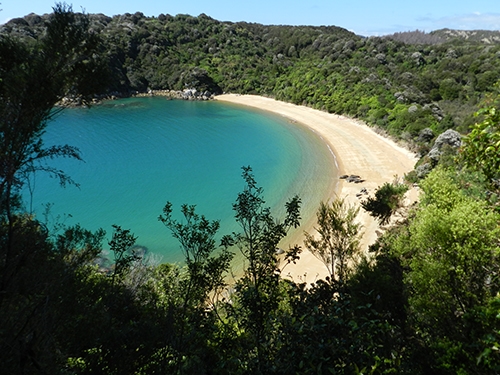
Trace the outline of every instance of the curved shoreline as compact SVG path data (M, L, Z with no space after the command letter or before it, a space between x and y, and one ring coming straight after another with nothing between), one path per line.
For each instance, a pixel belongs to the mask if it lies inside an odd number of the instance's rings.
M412 170L418 159L414 154L390 140L374 132L372 128L357 121L341 116L306 107L278 101L264 97L252 95L223 94L214 98L217 100L252 107L278 114L313 130L325 141L335 157L339 174L358 175L365 181L361 183L350 183L344 180L332 182L333 188L327 193L330 198L340 197L345 199L349 204L359 206L360 199L356 196L363 187L370 193L386 182L391 182L395 176L403 177L407 173ZM284 270L282 275L298 282L312 282L319 278L323 278L328 275L326 267L308 251L304 249L297 264L290 264ZM366 252L369 246L376 240L378 225L376 221L361 209L357 219L362 223L364 232L361 242L362 250ZM292 240L303 247L303 233L298 233ZM313 234L315 222L306 223L306 231Z

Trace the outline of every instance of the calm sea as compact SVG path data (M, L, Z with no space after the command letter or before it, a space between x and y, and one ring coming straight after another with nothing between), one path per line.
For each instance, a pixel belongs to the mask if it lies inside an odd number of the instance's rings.
M44 137L46 145L70 144L80 149L84 162L64 159L51 160L50 165L62 169L80 185L61 188L58 181L39 171L30 182L31 194L27 191L24 196L26 207L51 226L58 224L72 225L77 224L92 231L102 227L110 236L113 223L130 230L138 237L137 243L168 262L182 262L183 258L178 244L158 219L166 202L171 201L177 213L183 203L196 205L197 212L212 220L221 220L220 235L237 231L232 204L245 185L241 177L241 167L251 165L259 185L263 187L266 203L277 217L283 217L283 203L296 194L302 197L304 208L301 216L305 219L311 218L330 187L336 171L333 156L328 148L315 133L282 117L244 107L212 101L207 102L175 101L158 98L133 98L109 102L87 109L66 109L51 122ZM43 214L47 203L51 206L48 217Z

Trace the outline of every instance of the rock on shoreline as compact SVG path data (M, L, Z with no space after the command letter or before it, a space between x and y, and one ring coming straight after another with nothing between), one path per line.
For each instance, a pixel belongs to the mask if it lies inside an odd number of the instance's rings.
M146 93L138 93L132 96L138 97L161 96L173 99L194 100L209 100L214 98L214 94L208 91L199 91L193 87L189 89L185 89L181 91L177 90L150 90Z
M146 92L140 92L124 93L114 92L109 94L97 96L92 99L92 104L98 104L107 100L114 100L131 97L150 97L161 96L170 99L204 101L214 99L215 94L208 91L199 91L194 88L188 88L183 90L149 90ZM79 98L64 97L57 105L67 107L78 107L83 106L86 104Z

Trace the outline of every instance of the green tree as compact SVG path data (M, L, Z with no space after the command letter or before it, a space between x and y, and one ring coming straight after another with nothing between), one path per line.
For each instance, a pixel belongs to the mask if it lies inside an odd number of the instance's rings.
M105 318L105 324L101 327L101 317L106 310L102 302L102 294L95 299L92 297L108 288L99 288L99 283L93 283L96 268L94 264L95 258L102 248L103 230L92 233L79 227L66 228L61 234L52 237L43 224L26 215L18 215L14 223L16 236L13 247L21 266L14 270L3 270L3 276L7 281L0 313L1 328L0 335L0 360L3 372L15 374L57 373L68 355L73 354L90 341L95 341L96 332L103 334L102 327L109 327L109 320ZM5 241L7 226L0 226L0 238Z
M482 321L479 314L488 305L489 299L500 291L500 284L497 276L499 271L498 258L500 254L498 239L500 235L499 215L488 208L484 201L479 201L462 193L450 176L451 172L436 168L421 184L423 194L421 208L417 211L408 228L395 240L393 250L401 257L403 264L408 270L404 278L406 285L410 292L409 299L409 311L421 338L433 351L437 358L438 366L443 370L448 368L452 374L460 370L480 372L480 367L476 367L476 361L480 354L473 340L478 340L491 329L486 322Z
M377 189L374 197L370 197L361 203L363 208L370 213L370 215L378 219L381 225L385 225L389 222L392 215L398 211L402 206L402 200L405 194L408 189L407 185L397 182L391 183L386 183Z
M110 250L114 255L114 265L112 275L112 284L114 285L119 278L123 277L130 268L133 262L138 259L137 255L131 252L131 248L135 243L137 238L127 230L122 229L121 226L113 225L114 230L112 238L109 242Z
M73 13L71 7L58 3L46 26L44 36L34 42L29 42L4 35L0 37L0 151L1 166L0 173L0 194L5 204L15 188L19 186L25 173L33 170L38 162L60 156L79 158L78 150L69 146L54 146L44 149L41 137L50 119L58 113L53 107L65 97L79 98L84 101L90 100L92 95L103 86L103 67L99 58L99 40L97 35L89 30L89 20L87 16ZM66 183L69 179L63 172L42 164L38 168L54 174Z
M12 373L55 373L64 357L76 341L70 330L71 311L70 294L77 291L73 287L102 248L103 231L93 234L78 227L65 229L62 235L51 234L44 225L30 216L23 214L19 204L18 193L26 178L36 169L51 173L63 183L71 182L71 177L47 164L51 158L62 157L80 158L79 150L70 146L43 147L42 136L49 120L60 111L53 106L66 96L80 97L85 101L105 83L99 50L99 38L89 30L89 18L85 15L77 15L66 5L58 4L47 20L41 38L32 38L0 35L0 319L2 323L0 342L3 370Z
M169 201L165 206L159 219L171 232L174 238L179 241L184 254L190 282L187 288L186 297L195 305L206 307L213 306L219 297L221 291L226 287L225 274L229 268L233 255L225 245L218 251L215 240L219 225L219 221L209 221L205 216L196 214L194 205L183 205L181 209L185 222L179 222L172 217L172 206Z
M300 215L300 199L296 196L286 203L286 216L281 222L273 217L269 208L264 206L265 202L262 195L263 189L257 185L250 167L243 167L242 175L246 185L243 192L239 193L233 208L236 220L242 229L242 233L233 233L232 238L225 238L229 242L234 243L248 263L241 278L237 282L235 286L237 293L233 296L239 308L229 310L231 315L235 320L237 327L245 332L247 350L246 357L246 365L249 371L256 374L262 374L269 373L274 364L274 359L280 344L274 340L278 323L277 315L284 298L284 294L280 280L280 262L277 251L279 242L284 238L291 227L295 228L299 225ZM287 263L297 260L300 250L298 245L285 250L283 257Z
M104 83L99 55L99 38L89 30L89 21L87 16L73 13L71 7L60 4L55 7L42 38L33 41L18 39L4 35L0 36L0 210L2 223L7 229L7 234L0 247L0 268L2 276L0 283L0 307L9 281L6 275L17 271L21 265L20 259L28 255L25 248L14 252L14 243L18 237L15 211L18 207L18 192L26 177L36 169L44 170L58 177L62 184L73 181L64 172L49 166L46 161L56 157L68 157L80 159L79 151L71 145L44 147L42 137L48 122L58 111L53 108L63 97L70 95L87 98Z
M355 220L359 212L359 208L355 208L347 204L344 199L337 198L329 204L322 202L321 203L317 213L317 219L318 223L316 229L320 238L306 232L304 244L312 254L324 263L330 274L331 282L336 282L341 286L344 284L349 274L349 269L355 265L359 257L360 247L359 241L361 234L361 224Z
M463 138L463 145L461 149L461 156L468 166L480 170L490 179L495 179L500 177L500 112L497 107L492 106L477 112L477 116L484 116L484 120L472 126L471 132Z
M289 294L289 312L280 316L283 321L276 331L274 340L279 340L283 342L272 373L281 374L370 374L401 373L400 363L400 354L396 345L398 332L397 327L391 326L382 314L378 314L370 304L357 304L357 300L352 298L349 292L338 293L337 285L320 280L314 284L307 286L305 284L293 285ZM370 285L365 285L365 293L370 293Z
M171 232L174 238L178 240L185 257L187 272L187 276L180 281L181 295L181 300L175 315L174 330L170 343L173 351L166 350L160 363L164 370L169 368L175 374L198 372L200 367L204 369L207 364L199 364L199 357L208 356L210 343L213 347L216 340L211 337L210 327L218 323L212 319L219 319L218 306L222 292L226 286L226 277L233 255L225 245L222 249L217 249L215 239L219 226L219 221L210 221L203 216L195 213L195 206L183 205L181 209L184 219L183 223L173 218L172 204L167 202L159 219Z

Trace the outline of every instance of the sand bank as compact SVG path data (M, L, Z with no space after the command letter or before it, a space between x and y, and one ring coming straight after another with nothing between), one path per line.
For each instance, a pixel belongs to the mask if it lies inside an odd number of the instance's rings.
M358 175L365 181L361 183L349 183L344 180L340 180L335 191L330 192L332 199L337 195L353 205L359 206L360 199L356 196L364 187L370 194L383 183L393 181L395 176L403 177L407 173L412 170L417 160L416 155L386 138L376 133L366 125L346 117L328 113L303 106L277 101L273 99L258 96L248 95L225 94L216 97L216 100L253 107L279 114L310 128L319 134L329 146L335 155L340 175ZM309 252L304 249L299 262L295 265L289 265L284 269L283 276L287 276L296 281L312 282L319 278L323 278L328 274L326 267ZM369 245L376 241L378 226L377 222L361 209L358 218L363 226L362 250L366 251ZM314 233L312 221L310 227L305 229L310 233ZM296 242L303 247L303 236Z

